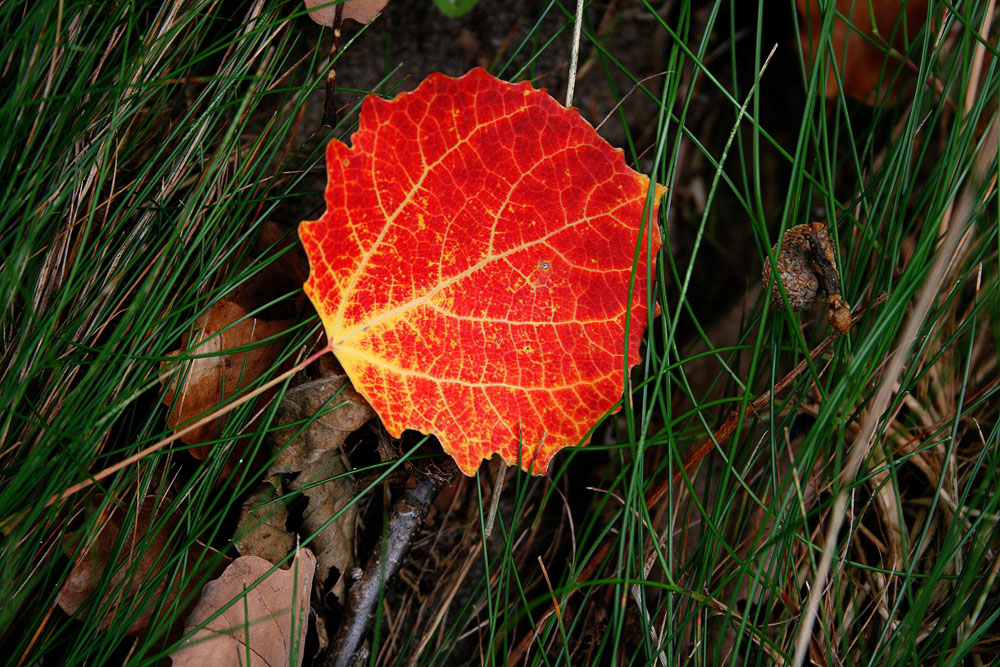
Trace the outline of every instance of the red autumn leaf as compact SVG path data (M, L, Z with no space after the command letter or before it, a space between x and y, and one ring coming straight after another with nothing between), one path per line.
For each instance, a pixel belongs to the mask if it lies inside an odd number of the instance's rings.
M327 211L319 220L302 222L299 229L312 269L304 289L320 313L332 351L395 438L408 428L435 435L463 472L472 476L482 460L497 452L509 465L521 459L523 469L544 474L555 451L584 442L591 427L621 400L626 353L625 324L630 315L627 366L636 365L647 314L647 256L655 256L661 244L655 225L647 243L648 225L641 225L649 180L626 166L621 149L612 149L578 114L527 83L510 84L476 68L457 80L433 73L417 90L388 101L372 96L365 100L352 148L334 140L328 147ZM630 305L629 287L634 268L635 284Z

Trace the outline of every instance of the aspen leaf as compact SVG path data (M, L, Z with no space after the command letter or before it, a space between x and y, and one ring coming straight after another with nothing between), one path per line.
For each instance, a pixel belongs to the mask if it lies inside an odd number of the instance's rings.
M457 79L433 73L415 90L388 101L371 95L364 101L352 148L333 140L327 148L326 212L319 220L303 222L298 229L312 268L304 289L319 313L332 349L358 392L366 398L395 438L407 428L435 435L463 472L472 476L483 459L497 453L507 462L541 475L559 449L585 443L592 427L621 401L626 367L640 362L639 345L647 322L650 261L662 245L655 224L655 205L664 189L655 187L652 210L645 210L650 180L626 166L621 149L612 149L580 115L528 83L505 83L478 68Z

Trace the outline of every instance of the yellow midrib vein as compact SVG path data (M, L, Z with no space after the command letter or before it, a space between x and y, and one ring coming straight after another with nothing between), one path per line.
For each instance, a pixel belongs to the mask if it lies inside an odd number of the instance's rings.
M341 303L334 326L336 337L331 344L334 349L342 345L347 339L403 312L427 302L441 291L481 269L492 262L500 260L531 247L544 243L554 236L593 219L589 216L573 222L538 239L510 249L498 255L485 258L473 266L441 283L417 299L412 300L384 313L345 333L341 333L340 329L347 292Z
M429 165L425 165L424 171L413 184L410 190L390 216L382 209L386 219L383 226L368 252L363 256L344 294L335 319L335 326L339 328L339 324L342 320L344 308L363 270L381 243L388 230L394 223L395 219L410 201L412 197L435 167L440 164L455 151L469 142L473 136L481 130L503 120L513 117L516 113L528 109L516 109L514 113L498 116L486 123L479 125L471 132L444 151L438 159ZM377 186L378 180L373 173L371 182L376 185L376 194L379 200L380 209L382 202ZM373 146L372 153L373 158L375 150ZM374 167L374 159L372 159L372 167Z
M562 385L524 386L501 382L476 382L452 378L436 377L416 371L400 368L389 363L384 360L364 353L352 348L346 351L347 354L357 357L375 365L380 366L400 375L422 378L438 384L455 384L475 388L490 388L501 387L513 390L529 392L538 391L550 393L554 391L564 390L593 385L608 379L613 375L617 375L618 369L606 375L594 378L590 378Z

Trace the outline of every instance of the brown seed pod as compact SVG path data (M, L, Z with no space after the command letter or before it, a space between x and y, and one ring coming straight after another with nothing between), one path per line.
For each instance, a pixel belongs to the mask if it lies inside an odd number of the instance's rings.
M827 233L826 225L818 222L796 225L785 232L777 259L778 274L787 294L789 304L793 311L806 310L824 298L828 305L828 318L835 329L845 335L849 332L851 324L850 305L840 296L840 282L836 264L834 247ZM773 307L783 310L786 306L776 281L771 288L770 296ZM769 258L765 263L762 278L765 289L771 282L772 266ZM778 253L777 244L772 251Z

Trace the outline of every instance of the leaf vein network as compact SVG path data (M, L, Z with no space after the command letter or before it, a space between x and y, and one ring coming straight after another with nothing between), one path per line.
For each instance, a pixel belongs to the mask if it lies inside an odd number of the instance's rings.
M618 313L611 317L591 320L580 320L576 319L540 321L520 320L512 320L507 318L483 317L463 315L457 314L433 302L428 301L426 305L447 317L458 320L489 323L506 324L517 326L549 326L578 325L583 326L616 322L621 319L622 313Z
M410 201L413 195L434 168L461 147L468 143L474 135L483 129L511 118L520 113L526 113L533 110L529 107L517 109L510 113L499 116L477 126L453 145L445 150L437 160L424 168L423 172L411 187L409 192L391 215L386 211L375 168L376 161L373 156L378 153L377 146L373 146L369 158L370 180L380 209L385 220L382 228L369 250L365 252L357 266L350 282L342 296L334 322L334 331L338 333L346 304L360 276L370 259L382 242L389 228L393 226L396 217ZM357 157L357 149L351 149L352 157ZM375 132L376 145L380 136Z
M594 378L589 378L574 382L558 385L548 383L541 386L523 386L500 382L472 382L455 378L436 377L416 371L396 366L382 359L352 348L340 351L341 353L351 355L396 373L422 379L441 384L455 384L475 388L486 388L490 387L505 388L518 391L531 392L543 391L548 393L564 390L574 390L578 387L590 386L607 379L617 374L618 368L615 372Z
M380 322L419 305L426 303L437 293L469 276L492 262L540 244L544 244L552 237L580 225L585 224L594 218L584 217L550 233L543 237L512 248L496 256L489 256L459 274L440 283L424 294L415 298L410 301L369 320L345 333L340 333L340 323L347 294L342 297L338 317L335 326L336 337L332 343L334 347L342 345L344 341L358 333L363 331Z

